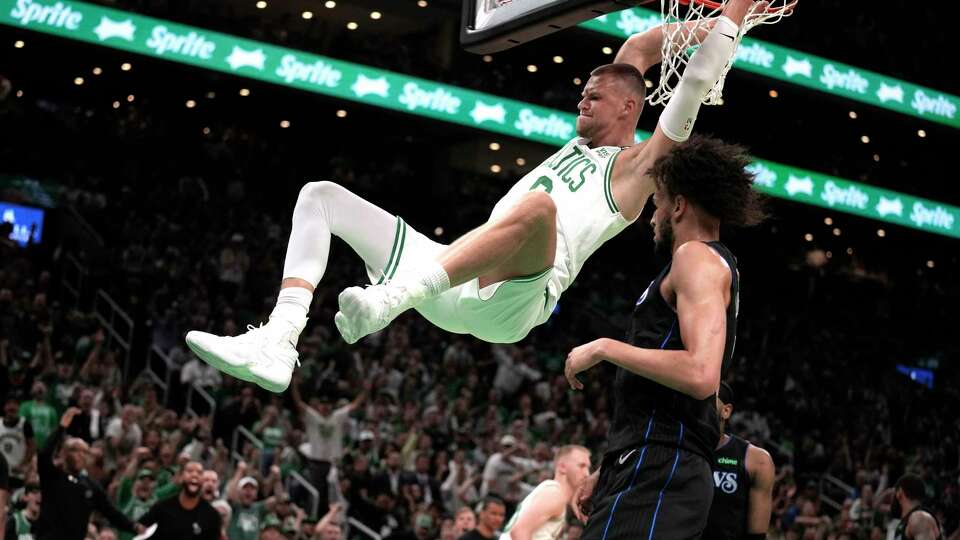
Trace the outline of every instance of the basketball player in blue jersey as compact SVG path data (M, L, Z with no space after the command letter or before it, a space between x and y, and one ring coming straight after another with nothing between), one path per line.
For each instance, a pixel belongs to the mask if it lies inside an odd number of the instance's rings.
M331 234L341 238L364 260L373 286L348 288L339 295L335 325L349 344L386 326L397 316L411 307L439 328L496 343L517 342L550 316L562 292L570 286L590 254L636 220L655 187L648 171L654 162L689 137L703 98L718 79L735 49L735 36L753 0L730 0L687 68L650 139L634 146L635 129L646 97L642 72L661 60L662 32L658 29L626 42L619 56L624 62L594 69L583 90L576 125L577 136L524 177L495 205L488 222L447 246L437 243L408 226L404 221L331 182L313 182L303 187L297 200L277 304L267 324L236 337L223 337L197 331L189 332L185 341L200 358L225 372L275 392L286 390L298 358L295 344L304 327L314 292L326 269Z
M764 540L769 526L772 509L772 494L775 477L774 463L768 452L737 436L726 434L725 429L734 409L734 395L730 386L722 381L717 396L721 438L712 461L714 493L706 528L703 535L703 540Z
M724 367L728 366L734 350L738 304L739 276L734 256L719 240L720 225L746 226L760 222L764 216L760 196L752 188L753 176L745 169L751 160L743 148L695 135L656 161L650 172L657 185L654 201L656 208L651 222L657 251L672 259L637 301L625 342L603 338L573 349L566 360L565 374L572 388L584 389L577 375L603 361L617 366L611 390L613 406L606 451L599 470L587 479L578 498L581 513L592 506L583 536L585 540L700 538L704 530L713 495L711 460L720 435L716 397Z

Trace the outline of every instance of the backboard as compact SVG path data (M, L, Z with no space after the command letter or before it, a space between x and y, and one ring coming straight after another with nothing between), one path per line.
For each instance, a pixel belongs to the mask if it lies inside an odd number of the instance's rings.
M653 1L649 0L463 0L462 22L460 38L461 44L467 51L479 54L499 52L602 15Z

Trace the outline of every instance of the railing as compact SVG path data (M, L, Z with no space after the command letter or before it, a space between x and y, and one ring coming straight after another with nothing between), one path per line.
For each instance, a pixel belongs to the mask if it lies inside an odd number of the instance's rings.
M311 497L311 503L310 516L314 518L319 518L318 514L319 506L319 491L297 471L291 470L288 474L286 482L286 490L289 494L291 491L291 486L296 483L309 493ZM379 540L379 536L375 537Z
M354 529L360 532L365 536L370 538L373 540L382 540L382 536L378 534L367 526L361 522L352 517L348 517L347 521L350 525L352 529L351 532Z
M74 307L79 307L85 278L89 271L72 253L68 253L64 257L62 265L62 270L61 283L65 292L70 294L73 298L73 303Z
M142 373L146 376L163 391L161 402L165 405L169 405L170 391L174 374L180 370L180 367L163 351L154 343L148 353L146 364ZM160 360L164 371L162 378L154 366L156 358Z
M292 484L298 484L310 494L311 500L310 516L316 518L319 508L319 502L320 498L318 489L314 486L296 470L290 470L287 475L285 489L290 494ZM244 459L241 444L241 438L248 442L261 451L261 462L262 458L263 442L253 433L244 426L238 426L234 432L231 445L231 458L238 461ZM261 464L256 464L259 469ZM255 464L247 464L251 466Z
M242 448L238 448L241 436L252 444L259 450L261 451L261 461L262 459L262 450L264 445L260 439L248 429L243 426L238 426L235 430L233 435L231 447L231 455L234 460L244 460L244 457L242 453ZM259 468L261 464L257 463L255 467Z
M819 489L821 501L837 511L841 511L843 502L847 497L852 497L855 491L854 487L829 474L825 474L821 476Z
M74 226L73 233L85 233L88 239L93 242L99 247L105 246L105 242L103 236L99 234L96 230L79 212L74 206L69 206L67 213L73 221L72 225Z
M216 409L216 401L204 388L194 384L190 384L187 391L185 411L195 417L208 416L212 426ZM195 408L193 399L195 394L206 403L209 412L206 415L198 413Z
M109 348L114 340L124 352L123 373L123 382L127 383L128 379L134 324L133 320L104 290L100 289L95 296L93 309L94 314L101 324L107 334L104 347ZM118 329L117 325L125 322L125 328Z

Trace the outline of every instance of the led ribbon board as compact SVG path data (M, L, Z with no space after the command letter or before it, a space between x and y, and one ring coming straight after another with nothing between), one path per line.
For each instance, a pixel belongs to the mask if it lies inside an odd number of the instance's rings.
M255 79L271 83L431 118L552 145L562 145L575 135L575 115L522 102L347 62L130 13L73 1L0 0L0 23ZM960 208L758 159L752 166L757 175L756 188L773 196L832 209L931 232L960 238ZM637 132L638 140L650 136L645 132Z
M928 120L960 128L960 97L938 91L810 54L750 38L745 36L737 51L734 67L764 76L804 86L819 91ZM658 12L642 8L634 8L602 16L580 24L584 28L624 38L662 24L661 16Z

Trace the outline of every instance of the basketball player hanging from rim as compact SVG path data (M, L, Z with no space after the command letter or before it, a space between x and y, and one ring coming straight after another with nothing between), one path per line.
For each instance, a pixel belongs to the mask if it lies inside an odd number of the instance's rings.
M488 222L447 246L434 242L396 217L332 182L315 182L304 185L295 206L279 296L268 323L236 337L222 337L198 331L188 332L186 342L201 359L225 372L277 393L286 390L297 361L296 342L304 327L313 294L326 269L331 235L341 237L364 261L373 286L348 288L341 293L335 323L346 342L352 343L387 326L397 316L411 307L439 328L496 343L511 343L523 339L531 329L549 319L561 293L570 286L590 254L635 221L655 187L647 172L656 160L689 137L703 98L716 83L734 52L739 26L754 0L730 0L688 67L649 140L634 145L635 130L646 97L643 71L661 61L662 34L659 29L628 39L618 54L618 63L595 68L583 90L576 125L577 136L523 178L495 205Z

